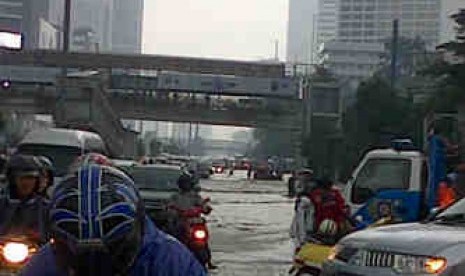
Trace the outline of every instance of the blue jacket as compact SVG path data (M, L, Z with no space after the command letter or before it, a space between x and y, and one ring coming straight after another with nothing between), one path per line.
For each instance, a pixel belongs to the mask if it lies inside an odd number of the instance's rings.
M142 248L135 262L128 275L159 276L202 276L207 275L205 270L185 247L175 239L165 234L156 228L154 224L148 219L146 219L146 229ZM66 273L58 271L50 245L46 245L34 256L20 273L23 276L66 276Z

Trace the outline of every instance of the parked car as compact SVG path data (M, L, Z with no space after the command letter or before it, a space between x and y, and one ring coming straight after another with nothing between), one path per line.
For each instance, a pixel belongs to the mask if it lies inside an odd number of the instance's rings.
M141 196L144 201L147 213L148 213L150 218L155 222L157 226L163 230L167 230L170 217L167 208L167 206L173 194L178 193L177 180L183 171L179 166L156 164L151 164L147 165L138 165L130 168L129 173L138 188L139 188Z
M334 249L328 260L323 266L323 275L331 276L338 275L425 275L457 276L465 275L465 199L462 199L455 204L433 216L425 222L398 224L365 230L354 233L342 239Z

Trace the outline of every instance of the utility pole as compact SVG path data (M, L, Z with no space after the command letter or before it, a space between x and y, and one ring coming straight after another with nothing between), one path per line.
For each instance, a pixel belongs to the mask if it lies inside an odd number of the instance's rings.
M64 10L63 31L63 43L62 52L66 54L69 52L70 40L70 32L71 10L71 0L65 0L64 6ZM66 91L64 87L64 83L63 83L62 83L59 95L58 101L58 108L62 107L61 108L58 113L60 117L59 121L60 120L64 120L65 118L64 98ZM67 77L68 68L64 65L61 69L61 76L62 82L64 82ZM89 113L89 118L91 115Z
M63 27L63 52L65 53L69 52L70 38L70 31L71 11L71 0L65 0L65 9Z
M395 89L397 78L397 62L398 52L399 32L399 28L398 23L400 22L396 18L393 22L393 32L392 36L391 55L391 87Z

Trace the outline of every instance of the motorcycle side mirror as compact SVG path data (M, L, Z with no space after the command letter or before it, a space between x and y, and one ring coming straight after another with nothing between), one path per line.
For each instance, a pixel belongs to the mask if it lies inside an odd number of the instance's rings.
M434 219L437 215L443 211L443 208L437 207L435 207L431 209L425 220L428 221L430 221Z
M443 209L439 207L435 207L431 209L430 212L430 216L435 216L443 210Z

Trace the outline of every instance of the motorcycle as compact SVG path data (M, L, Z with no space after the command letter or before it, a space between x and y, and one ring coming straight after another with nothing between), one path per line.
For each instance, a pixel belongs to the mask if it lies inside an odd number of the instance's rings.
M30 237L22 235L6 235L0 239L0 276L12 275L16 275L36 252L39 250L39 244Z
M192 252L197 259L202 265L206 266L209 261L210 257L210 252L208 246L209 234L207 226L207 222L204 216L211 212L211 207L209 206L205 208L199 207L194 207L187 210L183 210L174 206L170 206L171 209L175 210L178 214L182 222L181 228L181 233L177 235L178 239L185 244L188 249ZM209 201L207 198L204 202L205 203Z
M334 243L328 243L316 238L312 238L300 248L296 250L296 254L294 257L293 264L290 270L289 269L289 274L294 276L313 275L320 275L323 264L331 253Z
M289 274L295 276L313 275L318 276L321 272L323 264L333 252L333 248L337 240L330 240L330 241L313 237L311 237L308 242L298 249L296 251L291 269L289 270ZM372 224L364 227L369 228L374 228L393 223L393 217L385 217L381 218ZM354 229L362 226L358 225Z

